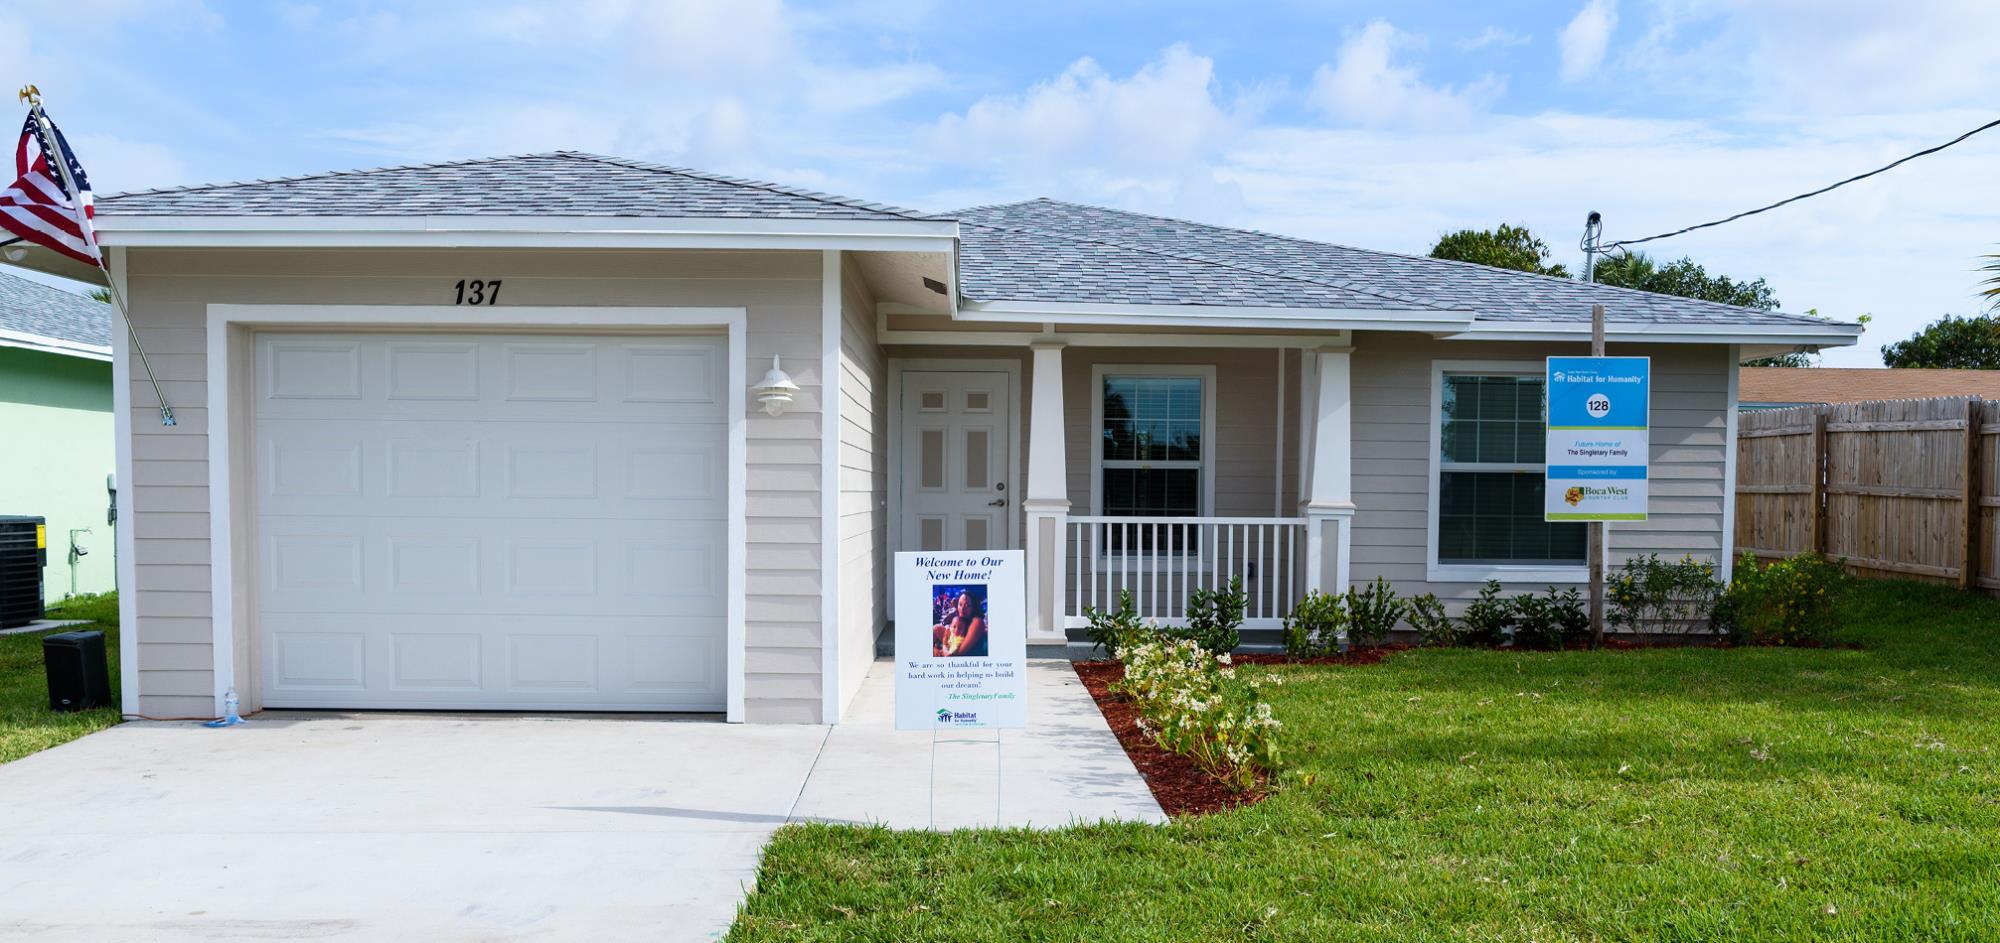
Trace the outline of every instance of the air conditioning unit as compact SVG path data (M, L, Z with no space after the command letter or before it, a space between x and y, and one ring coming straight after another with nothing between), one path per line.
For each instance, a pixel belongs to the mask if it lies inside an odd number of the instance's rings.
M41 620L44 616L44 571L46 564L46 521L44 517L16 516L0 516L0 629L17 627Z

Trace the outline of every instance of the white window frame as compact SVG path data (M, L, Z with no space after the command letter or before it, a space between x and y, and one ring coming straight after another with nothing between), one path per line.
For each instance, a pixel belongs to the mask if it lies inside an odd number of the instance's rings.
M1196 517L1214 516L1215 455L1216 447L1216 367L1211 364L1093 364L1091 376L1091 421L1089 433L1091 443L1090 488L1092 515L1103 515L1102 473L1108 467L1198 467L1201 474L1201 486ZM1103 455L1103 386L1106 378L1117 376L1146 377L1194 377L1202 380L1202 432L1201 455L1199 462L1181 460L1152 462L1116 460L1107 465Z
M1587 582L1589 569L1584 561L1572 566L1484 564L1440 564L1439 527L1441 508L1443 382L1446 375L1544 377L1545 363L1532 360L1434 360L1431 365L1429 411L1426 566L1428 582L1481 583L1493 579L1505 583L1531 583L1552 584ZM1541 471L1545 466L1541 463L1454 463L1453 471Z

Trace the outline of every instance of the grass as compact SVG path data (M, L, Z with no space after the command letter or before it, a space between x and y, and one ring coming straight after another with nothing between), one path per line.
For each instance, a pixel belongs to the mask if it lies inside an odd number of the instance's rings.
M775 836L730 941L1276 940L1463 941L2000 940L2000 603L1936 586L1870 581L1843 598L1853 648L1530 653L1420 649L1369 667L1287 667L1273 696L1293 762L1276 796L1256 807L1156 827L1127 825L935 834L860 827L788 826Z
M50 633L24 633L0 636L0 764L70 741L118 723L121 715L116 706L65 714L49 710L41 640ZM48 610L50 619L89 619L93 625L72 627L56 631L101 630L105 633L114 706L118 703L117 631L118 623L117 598L115 593L76 597Z

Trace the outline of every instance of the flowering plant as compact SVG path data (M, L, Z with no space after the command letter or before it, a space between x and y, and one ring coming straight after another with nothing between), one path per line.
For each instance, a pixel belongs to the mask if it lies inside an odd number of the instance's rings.
M1815 644L1824 641L1836 627L1838 619L1835 597L1847 579L1842 561L1828 559L1817 553L1805 552L1760 567L1752 555L1744 554L1714 616L1720 629L1737 641L1782 645Z
M1251 789L1280 764L1277 733L1282 726L1258 692L1265 681L1239 678L1228 654L1214 655L1189 639L1151 639L1126 646L1118 652L1126 670L1112 689L1134 701L1142 727L1164 748L1190 758L1197 766L1239 792Z

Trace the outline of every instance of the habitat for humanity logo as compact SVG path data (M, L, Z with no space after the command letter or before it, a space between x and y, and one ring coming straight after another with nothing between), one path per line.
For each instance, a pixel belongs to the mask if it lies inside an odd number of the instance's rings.
M936 713L937 723L942 724L968 724L977 722L977 713L972 711L960 711L956 712L941 707Z

